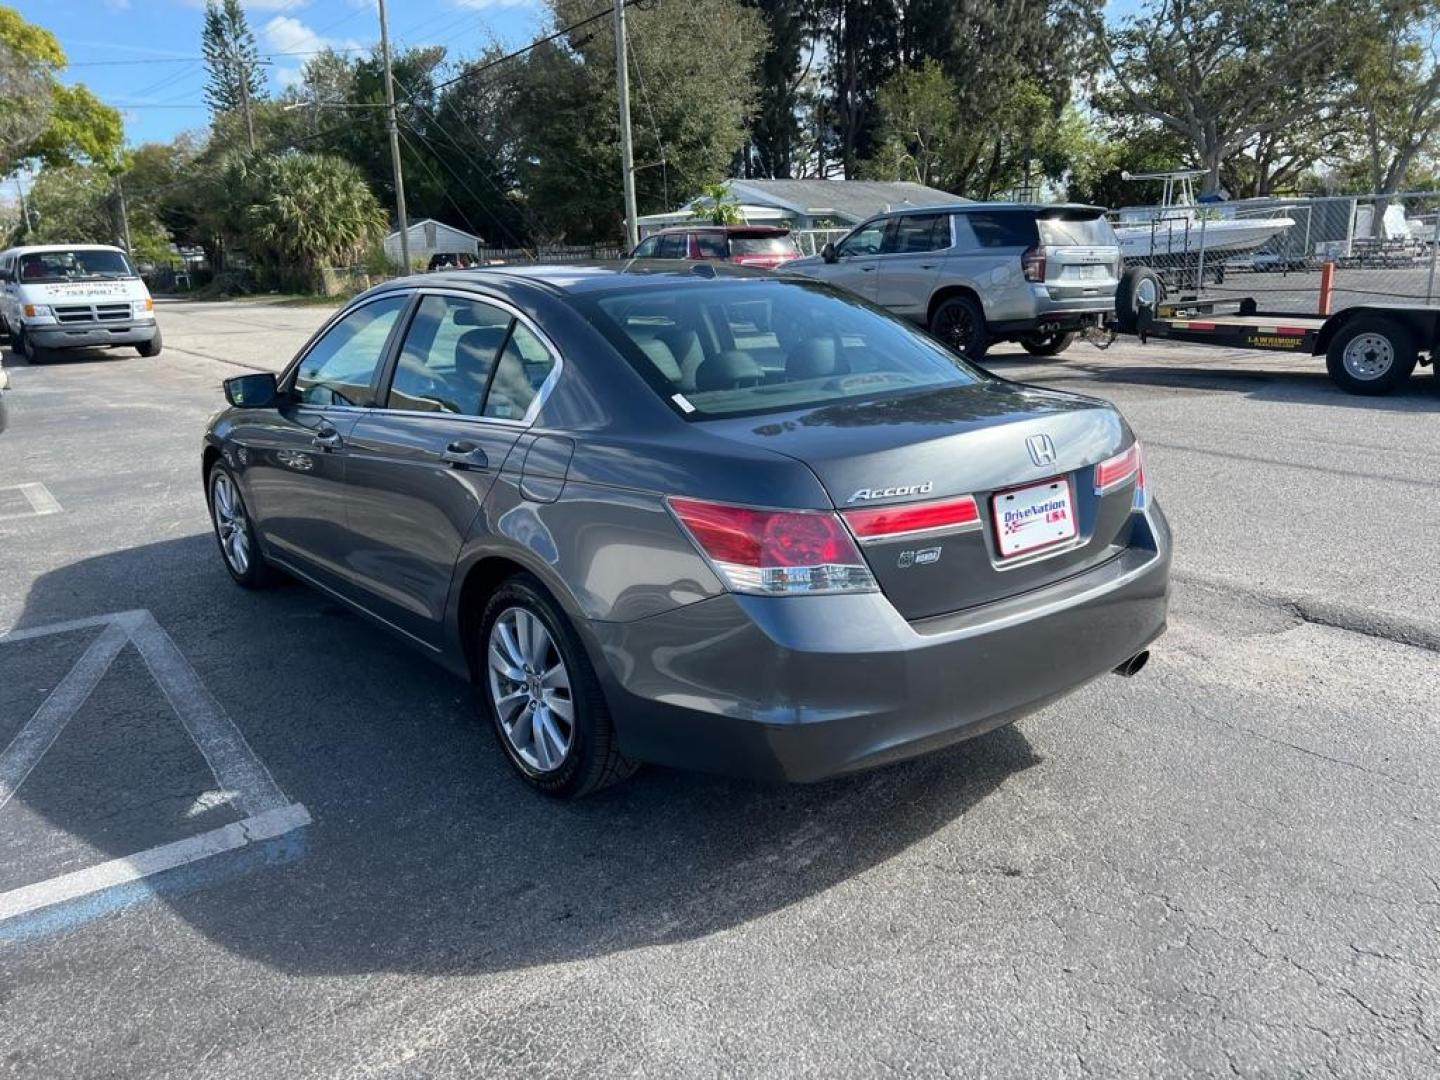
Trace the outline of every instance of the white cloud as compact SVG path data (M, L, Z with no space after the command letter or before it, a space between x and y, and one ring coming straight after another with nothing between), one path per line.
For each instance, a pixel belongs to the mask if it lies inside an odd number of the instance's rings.
M248 10L255 11L282 11L297 10L307 6L310 0L242 0L242 6ZM186 4L191 7L203 9L206 5L206 0L185 0ZM123 0L128 7L129 0Z
M276 15L263 25L259 35L266 51L288 53L321 51L328 44L327 40L299 19L285 15Z

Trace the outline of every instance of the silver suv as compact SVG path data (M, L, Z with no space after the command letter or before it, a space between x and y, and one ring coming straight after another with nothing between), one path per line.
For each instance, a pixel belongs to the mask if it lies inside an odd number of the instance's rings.
M1067 348L1079 331L1113 313L1121 259L1118 242L1101 208L1072 204L966 203L949 206L896 210L871 218L817 256L788 262L783 269L842 286L921 325L973 359L979 359L994 341L1015 340L1033 355L1055 355Z

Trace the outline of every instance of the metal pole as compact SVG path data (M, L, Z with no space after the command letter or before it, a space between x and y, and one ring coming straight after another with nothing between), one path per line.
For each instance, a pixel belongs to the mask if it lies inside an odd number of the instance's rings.
M1209 217L1203 209L1201 211L1199 241L1199 253L1196 284L1197 294L1204 292L1205 243L1206 237L1206 224Z
M249 152L253 153L256 147L254 126L250 103L247 68L244 59L232 52L232 57L238 68L239 74L238 87L240 95L242 110L246 126Z
M15 183L24 230L27 240L32 229L32 224L29 210L18 172L15 177Z
M407 274L411 269L408 236L408 223L399 142L390 48L388 38L388 25L385 0L377 0L384 71L388 132L392 162L401 255L404 270Z
M1427 283L1426 304L1432 303L1437 267L1437 254L1440 254L1440 213L1437 213L1435 225L1432 235L1432 245Z
M116 182L122 226L122 231L126 253L133 255L133 249L126 200L122 182L117 178Z
M630 120L627 45L625 26L625 12L626 0L615 0L614 13L617 88L618 92L623 184L624 191L626 244L627 250L633 250L639 243L631 125Z

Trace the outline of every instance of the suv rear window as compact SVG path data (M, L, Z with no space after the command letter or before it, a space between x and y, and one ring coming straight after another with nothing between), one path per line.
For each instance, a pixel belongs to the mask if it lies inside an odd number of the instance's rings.
M791 255L798 254L798 250L793 239L787 235L781 236L749 236L732 234L730 238L730 250L733 255Z
M655 391L691 416L706 417L741 416L850 400L881 397L980 381L980 373L910 324L816 283L758 281L723 283L719 281L623 289L582 301L593 324L602 331Z
M1040 217L1037 222L1042 243L1048 246L1080 245L1089 246L1116 246L1118 241L1109 222L1101 215L1063 215Z

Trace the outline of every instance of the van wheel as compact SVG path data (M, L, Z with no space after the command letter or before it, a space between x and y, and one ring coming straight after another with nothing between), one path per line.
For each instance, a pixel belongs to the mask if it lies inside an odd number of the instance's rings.
M1165 298L1165 288L1158 274L1150 267L1136 266L1127 269L1121 277L1116 290L1116 323L1121 332L1134 334L1138 328L1139 312L1142 307L1147 307L1153 312Z
M1073 343L1076 336L1075 331L1046 334L1031 334L1019 339L1022 346L1029 354L1042 357L1055 356L1069 348Z
M982 360L989 346L989 336L982 307L976 300L964 295L957 295L944 300L936 309L931 317L929 327L931 333L947 345L976 362Z
M18 347L18 351L30 365L37 366L45 363L51 359L51 351L35 344L28 334L24 333L23 329L17 329L13 342L12 348Z
M562 611L536 579L522 572L502 583L486 602L474 644L479 698L507 760L531 787L560 798L577 798L629 777L638 766L620 754L611 716L597 677L576 632Z
M158 326L154 337L148 342L142 343L136 346L137 352L141 357L154 357L160 355L162 348L162 336Z
M1333 381L1349 393L1370 396L1388 394L1406 381L1417 364L1418 355L1413 336L1407 328L1394 320L1373 316L1360 316L1346 323L1331 340L1326 355L1327 369Z

